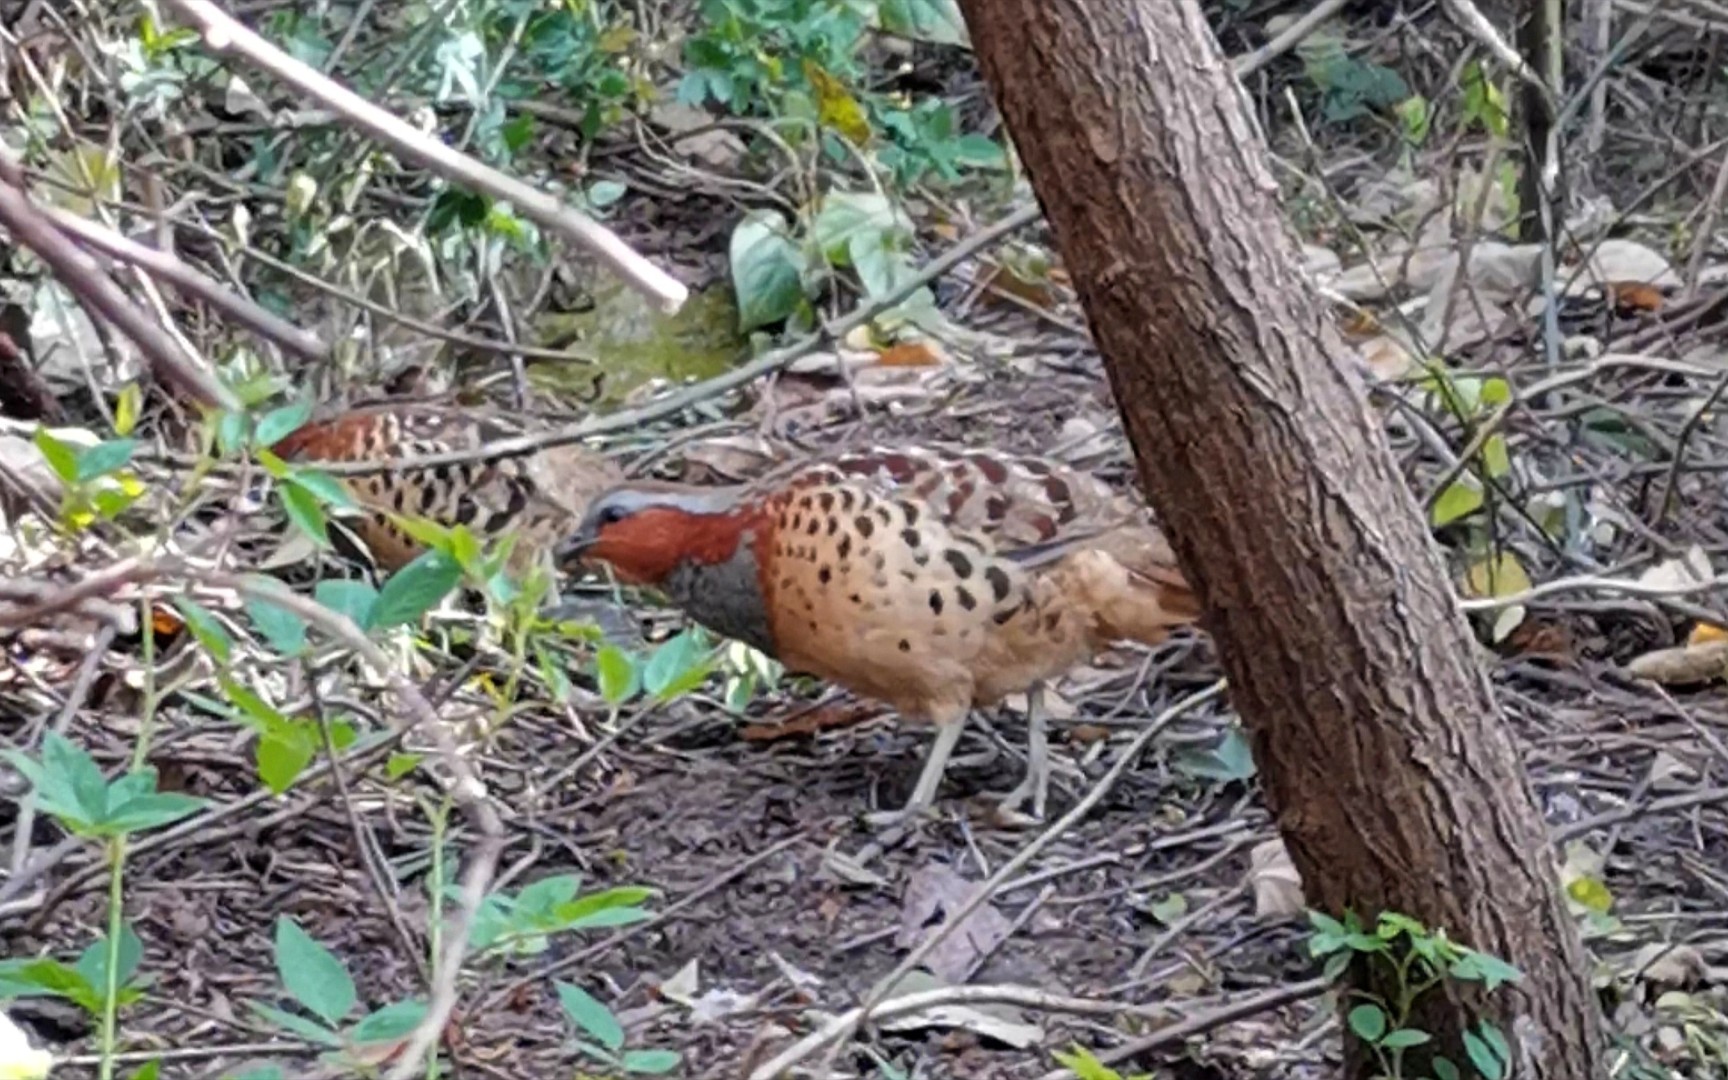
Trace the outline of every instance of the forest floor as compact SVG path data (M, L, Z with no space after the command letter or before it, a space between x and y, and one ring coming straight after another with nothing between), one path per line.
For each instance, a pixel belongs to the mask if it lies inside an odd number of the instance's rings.
M908 795L932 734L841 693L788 680L732 713L716 680L663 705L608 706L583 670L564 689L525 676L493 732L509 659L470 610L449 605L418 644L393 653L467 743L504 821L499 892L574 873L583 892L648 886L645 921L549 936L467 975L446 1041L460 1077L568 1077L584 1069L555 982L577 983L610 1008L635 1048L677 1051L679 1077L740 1078L864 999L945 918L1012 861L1014 872L898 989L1007 988L871 1021L834 1053L833 1076L991 1080L1065 1076L1054 1054L1080 1044L1130 1075L1206 1080L1332 1076L1342 1045L1333 1000L1318 993L1309 924L1232 711L1217 698L1170 716L1222 674L1205 634L1185 631L1157 650L1115 650L1053 688L1053 752L1062 766L1045 823L1004 822L987 799L1019 781L1026 735L1019 702L969 727L931 823L887 831L863 819ZM1627 673L1631 661L1679 642L1722 606L1712 593L1662 592L1728 550L1720 484L1728 433L1714 404L1728 373L1728 286L1719 275L1688 295L1674 281L1684 250L1657 253L1651 235L1688 223L1718 163L1701 155L1660 208L1639 208L1637 251L1614 248L1613 293L1577 289L1551 327L1494 274L1525 257L1518 245L1482 240L1447 358L1453 371L1506 380L1523 395L1507 416L1443 401L1397 342L1397 313L1449 306L1433 276L1358 301L1345 268L1410 254L1389 238L1420 232L1424 175L1452 167L1456 145L1419 162L1345 136L1318 152L1275 128L1290 208L1324 284L1356 301L1343 329L1364 355L1392 445L1418 493L1458 480L1457 455L1491 424L1507 436L1518 503L1435 526L1465 592L1485 552L1512 551L1524 582L1584 576L1596 583L1475 617L1493 679L1551 827L1628 1079L1728 1075L1728 700L1703 677L1669 687ZM135 837L126 864L124 909L150 982L120 1018L126 1070L156 1059L164 1078L360 1075L250 1006L288 1006L274 944L286 915L341 960L366 1011L424 994L433 853L459 861L475 835L460 811L442 828L436 784L395 775L381 752L334 783L311 773L281 796L260 789L252 727L212 721L213 673L191 634L166 637L155 684L174 684L145 732L146 664L134 634L89 650L1 639L0 724L21 748L54 725L113 767L147 737L164 786L211 800L187 825ZM949 326L910 363L869 362L838 378L834 342L770 381L616 437L608 447L658 475L709 478L752 469L763 447L938 441L1054 455L1129 488L1134 469L1084 317L1061 275L1009 291L988 247L934 285ZM736 187L693 185L652 146L622 136L605 143L595 172L633 185L608 224L701 291L725 284ZM103 848L73 841L41 815L18 849L47 856L28 883L0 888L0 936L7 958L77 955L105 932L110 900ZM340 688L322 704L296 667L257 657L284 709L330 707L382 731L394 705L349 657L323 655ZM96 1019L62 996L17 995L6 1011L68 1061L54 1077L96 1076ZM622 641L660 641L677 617L589 590L597 622ZM47 555L35 540L0 557L8 573L77 576L105 565L90 544ZM625 369L595 379L605 408L639 406L672 381ZM1313 190L1343 191L1399 227L1313 223L1328 203ZM376 392L350 374L320 371L301 381L327 398ZM997 215L920 233L926 260ZM304 294L305 326L328 330L340 300ZM1544 506L1566 519L1555 543L1530 521ZM507 364L439 363L486 369L503 398ZM173 410L150 411L143 430L171 427ZM94 425L101 412L84 401L73 420ZM1634 235L1623 219L1593 237ZM1600 193L1628 215L1631 194ZM472 376L439 370L438 389ZM1336 164L1292 167L1307 152Z

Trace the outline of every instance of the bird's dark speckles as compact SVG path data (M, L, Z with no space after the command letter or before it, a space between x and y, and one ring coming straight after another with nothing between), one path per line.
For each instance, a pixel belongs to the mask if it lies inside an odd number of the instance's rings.
M458 524L467 525L472 523L478 516L480 508L476 500L466 494L458 499L455 510L455 518Z
M943 553L944 558L949 564L958 578L962 580L969 579L973 572L973 564L962 552L952 549L946 549Z
M818 500L821 510L825 513L832 513L836 499L836 497L833 492L829 492L825 491L820 494Z
M955 591L957 601L965 610L970 611L976 609L976 600L971 591L963 587L957 587Z
M855 605L859 605L863 603L862 596L858 593L852 593L847 597L851 603Z
M833 575L832 570L829 566L825 565L819 568L818 575L819 584L826 585L831 581Z
M926 552L920 552L914 555L914 561L915 565L921 568L928 567L932 557Z
M993 620L996 625L1006 625L1018 612L1019 608L1007 608L998 612L993 615Z
M911 646L909 641L905 639L901 639L898 643L898 647L901 652L911 652Z
M1047 498L1054 504L1071 506L1073 501L1072 491L1069 484L1064 480L1055 476L1046 476L1043 481L1043 485Z
M852 543L851 537L848 533L840 536L837 545L837 552L841 558L847 558L850 554Z
M808 535L815 536L820 532L822 526L822 522L820 518L812 516L806 530Z
M999 495L992 495L985 501L985 512L988 519L994 521L999 521L1006 517L1009 507L1009 503L1007 499Z
M867 516L860 515L856 518L854 523L857 530L863 537L868 538L873 534L875 527L875 523Z
M909 502L905 502L900 504L907 526L915 525L920 515L920 511L917 505Z
M1011 590L1011 582L1006 572L997 566L990 566L985 571L985 577L992 590L995 601L1000 602L1006 600Z
M909 583L916 583L917 579L917 574L911 570L901 570L900 574L903 579Z
M885 554L878 552L871 557L872 568L877 571L885 570L886 558ZM860 552L861 556L866 552Z
M826 520L826 535L832 537L837 533L839 526L839 522L837 518L830 516Z
M1001 484L1006 482L1009 474L1007 468L999 461L989 455L979 454L967 455L967 460L971 462L988 481L994 484Z
M404 512L405 508L405 499L406 491L404 487L397 486L392 493L391 501L395 510L399 512Z
M1058 524L1046 515L1032 515L1027 519L1028 523L1037 533L1040 541L1047 541L1055 538L1058 531ZM1071 514L1072 508L1068 508Z
M790 576L785 576L780 580L779 587L782 591L787 591L791 589L793 583Z
M1034 458L1021 461L1021 466L1029 473L1034 476L1049 476L1052 470L1047 463Z
M848 489L843 489L839 494L840 507L843 512L848 512L853 509L855 502L855 497L853 492Z
M803 518L802 514L795 514L792 519L791 528L794 532L803 527Z
M1060 624L1061 620L1060 613L1054 612L1050 612L1045 615L1042 621L1042 625L1045 632L1054 632Z
M902 530L901 535L901 539L908 547L917 548L920 546L922 538L920 534L916 529L907 528Z
M957 490L949 494L947 501L948 511L950 517L956 517L960 514L964 507L966 502L966 497L959 491Z
M944 601L940 590L932 590L929 595L928 602L933 614L940 615L944 608Z
M902 482L910 475L914 467L910 459L906 455L889 453L882 456L881 460L882 466L886 469L896 482Z
M891 524L892 520L892 513L887 505L880 505L875 508L875 515L884 526Z
M813 506L813 496L807 494L798 499L796 505L798 510L807 512L811 510Z

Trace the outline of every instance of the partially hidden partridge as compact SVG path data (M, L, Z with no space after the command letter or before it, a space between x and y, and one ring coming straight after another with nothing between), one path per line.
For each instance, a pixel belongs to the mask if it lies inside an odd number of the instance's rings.
M1026 691L1032 704L1026 779L1002 801L1009 811L1032 799L1034 816L1043 817L1050 777L1046 734L1038 706L1042 684L1119 640L1159 643L1174 627L1196 622L1200 608L1165 539L1143 509L1091 475L1035 457L929 447L851 451L797 462L741 486L700 488L649 481L619 485L596 497L558 557L609 564L622 582L657 587L697 622L776 658L792 671L814 675L892 705L904 718L936 723L939 732L909 803L896 817L931 806L969 711Z
M426 519L445 527L464 524L483 540L516 534L508 565L518 573L547 555L578 523L591 498L624 478L616 464L593 450L575 444L546 448L521 457L486 458L485 446L523 433L527 429L497 411L417 402L382 402L355 407L300 427L271 447L283 459L309 463L403 461L402 466L345 478L362 512L345 522L381 568L394 572L424 550L391 516ZM473 452L473 460L429 467L413 465L409 459L453 452Z

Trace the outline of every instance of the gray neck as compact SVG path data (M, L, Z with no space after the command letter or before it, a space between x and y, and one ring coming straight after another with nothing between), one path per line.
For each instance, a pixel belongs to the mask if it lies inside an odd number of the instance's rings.
M682 561L663 581L661 587L673 601L699 623L716 633L742 642L771 656L775 655L771 631L760 584L758 563L754 553L751 533L742 534L733 555L722 563L704 564Z

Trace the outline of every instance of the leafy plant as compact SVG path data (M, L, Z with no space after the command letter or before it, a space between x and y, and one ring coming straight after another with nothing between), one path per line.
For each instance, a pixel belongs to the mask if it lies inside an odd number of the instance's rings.
M277 918L274 940L274 961L285 992L306 1015L262 1002L250 1002L251 1009L266 1023L329 1049L325 1061L344 1064L376 1059L379 1051L405 1040L425 1015L426 1003L414 998L386 1005L348 1023L358 1004L358 993L350 973L338 958L286 916Z
M151 766L136 767L110 783L89 753L56 731L44 732L40 761L12 749L4 750L5 758L32 783L41 808L74 834L90 838L114 838L167 825L200 809L205 801L189 795L156 791L157 773Z
M1401 1080L1410 1075L1404 1068L1404 1056L1410 1049L1431 1043L1432 1034L1409 1025L1417 1000L1448 979L1482 983L1488 993L1523 977L1517 968L1497 958L1450 941L1442 931L1430 931L1418 921L1397 913L1382 913L1373 932L1366 930L1353 912L1346 912L1343 921L1311 910L1310 954L1325 959L1324 974L1334 980L1358 957L1378 965L1390 977L1391 995L1385 997L1355 988L1347 992L1357 1002L1345 1016L1351 1033L1370 1047L1386 1080ZM1510 1048L1503 1034L1490 1022L1485 1019L1461 1033L1468 1064L1485 1080L1500 1080L1510 1074ZM1436 1054L1430 1060L1433 1080L1457 1080L1465 1074L1449 1058Z
M51 958L0 960L0 999L30 996L52 996L68 1000L97 1018L103 1014L109 980L109 949L107 939L103 937L90 944L71 965ZM142 942L130 925L123 925L115 953L117 964L114 981L118 989L117 1004L123 1007L141 999L151 982L150 977L137 974L143 954Z
M561 1006L566 1015L586 1038L577 1039L576 1046L583 1054L607 1067L638 1075L665 1075L678 1067L682 1056L674 1050L625 1049L626 1033L614 1014L608 1007L575 985L560 981L555 984Z
M513 955L532 955L546 950L551 935L628 925L650 917L640 904L654 894L652 889L636 886L618 887L579 896L582 879L579 875L555 875L530 884L513 896L494 892L485 899L475 917L470 944L477 953L491 952ZM443 885L447 902L457 900L460 891L454 882Z

